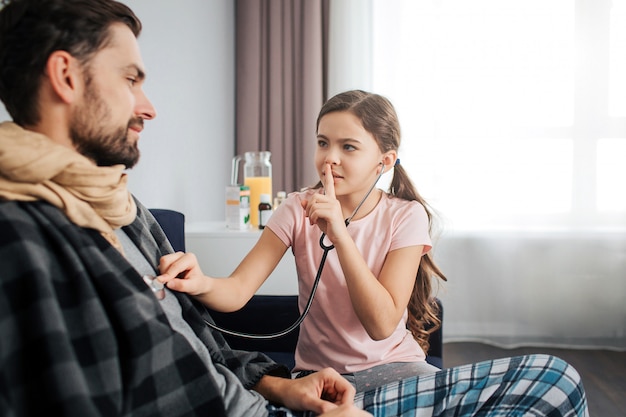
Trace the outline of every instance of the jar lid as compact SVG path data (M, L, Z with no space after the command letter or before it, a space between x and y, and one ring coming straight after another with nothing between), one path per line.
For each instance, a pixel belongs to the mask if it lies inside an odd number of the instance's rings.
M271 203L271 198L270 194L267 194L263 193L265 194L260 194L260 202L265 203Z

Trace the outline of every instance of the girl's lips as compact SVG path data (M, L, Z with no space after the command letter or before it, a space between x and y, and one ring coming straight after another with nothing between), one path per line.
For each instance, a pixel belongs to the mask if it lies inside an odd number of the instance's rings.
M343 179L343 177L339 175L335 174L332 174L333 179ZM325 177L325 173L322 173L322 176Z

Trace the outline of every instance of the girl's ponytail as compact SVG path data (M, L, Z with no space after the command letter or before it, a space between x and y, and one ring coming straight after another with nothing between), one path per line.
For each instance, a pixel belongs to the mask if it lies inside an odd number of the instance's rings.
M432 278L435 277L447 281L446 277L435 263L432 256L430 252L422 256L408 307L408 316L407 327L426 354L429 347L429 336L442 325L438 315L439 307L432 294ZM433 215L429 206L417 191L405 170L400 164L396 164L392 180L388 192L396 197L411 201L417 201L425 208L429 221L429 232L432 236Z

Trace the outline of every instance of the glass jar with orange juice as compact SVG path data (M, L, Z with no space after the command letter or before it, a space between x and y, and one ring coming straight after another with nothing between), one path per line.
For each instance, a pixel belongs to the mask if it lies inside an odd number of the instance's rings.
M260 202L260 198L261 194L266 194L273 195L272 190L272 166L270 160L271 153L268 151L259 151L257 152L244 152L244 158L245 158L243 171L244 175L244 185L249 186L250 190L250 223L253 228L258 227L259 221L259 214L257 208Z

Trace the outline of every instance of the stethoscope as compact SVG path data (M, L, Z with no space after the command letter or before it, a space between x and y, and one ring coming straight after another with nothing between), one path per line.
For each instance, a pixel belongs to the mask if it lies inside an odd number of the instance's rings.
M285 329L274 333L264 334L255 334L231 330L220 327L204 319L205 324L212 329L228 335L250 339L267 340L279 338L288 334L298 327L306 317L312 304L321 276L326 260L328 253L334 249L334 244L327 245L325 242L326 234L323 232L320 237L319 244L323 252L315 279L306 305L302 313L294 323ZM144 280L148 285L158 299L163 299L165 295L164 285L154 278L150 276L143 276ZM350 216L344 220L347 227L352 219L373 190L385 171L383 161L378 164L383 166L375 181Z

